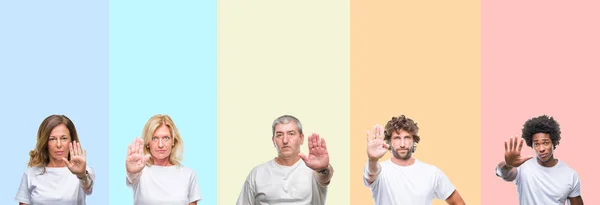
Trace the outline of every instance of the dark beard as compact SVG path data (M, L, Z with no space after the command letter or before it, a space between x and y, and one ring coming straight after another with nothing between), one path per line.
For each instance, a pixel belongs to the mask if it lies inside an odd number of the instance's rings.
M393 156L397 159L406 160L410 159L414 150L414 146L411 146L408 151L406 155L407 156L402 157L398 152L398 150L396 150L392 145L392 152Z

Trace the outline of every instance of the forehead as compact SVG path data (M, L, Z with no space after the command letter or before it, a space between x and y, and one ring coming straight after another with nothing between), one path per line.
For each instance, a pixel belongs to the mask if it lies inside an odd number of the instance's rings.
M400 137L411 136L412 138L412 135L408 132L402 129L398 130L395 130L392 134L392 136L402 136Z
M69 135L70 133L70 132L66 126L65 124L60 124L52 129L50 133L50 136L56 136Z
M285 123L281 123L276 125L275 128L275 132L285 132L294 131L298 131L297 128L296 122L290 121L292 122Z
M538 141L551 140L550 137L550 135L546 133L537 133L533 135L532 138L533 141Z
M170 135L170 131L169 127L164 124L161 125L157 128L153 134L154 135Z

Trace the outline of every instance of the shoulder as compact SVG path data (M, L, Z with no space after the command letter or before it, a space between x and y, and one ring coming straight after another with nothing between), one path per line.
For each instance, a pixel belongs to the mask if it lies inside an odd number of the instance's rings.
M557 168L561 169L561 173L563 173L571 175L578 178L579 177L577 172L576 171L561 160L560 159L557 165L558 166Z
M44 167L38 166L34 167L29 167L25 170L24 174L28 176L33 176L41 174L44 170Z

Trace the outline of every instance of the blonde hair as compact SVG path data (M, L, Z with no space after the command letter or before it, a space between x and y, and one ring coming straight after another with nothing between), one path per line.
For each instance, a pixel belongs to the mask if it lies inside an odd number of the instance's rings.
M48 148L48 141L51 133L54 128L62 124L66 126L69 131L71 138L71 142L74 141L79 142L77 132L73 123L69 118L63 115L50 115L42 121L38 129L37 136L37 140L35 148L29 152L30 159L28 165L30 167L43 167L41 174L45 173L45 168L50 161L50 156ZM70 160L70 155L67 155L67 159Z
M167 115L158 114L151 117L147 122L144 127L142 134L142 138L144 142L144 154L150 154L149 142L151 141L154 133L160 126L164 125L168 127L170 131L171 136L173 139L173 143L170 155L169 156L169 162L174 165L181 166L181 162L183 159L183 142L177 129L174 123L170 117ZM152 157L146 164L150 166L154 164Z

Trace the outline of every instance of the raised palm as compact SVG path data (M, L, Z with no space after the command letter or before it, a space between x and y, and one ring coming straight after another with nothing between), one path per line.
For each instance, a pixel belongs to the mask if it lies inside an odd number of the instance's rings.
M85 174L86 170L86 151L81 149L81 147L79 143L75 141L71 142L73 143L69 143L69 149L70 161L63 157L62 160L66 165L69 170L75 175L80 176Z
M388 150L389 146L384 140L383 129L384 128L380 125L375 125L373 129L373 133L371 134L367 129L367 152L369 159L373 160L377 160L384 156Z
M515 136L510 138L509 142L504 141L505 149L505 161L507 165L514 167L518 167L524 163L526 161L532 158L532 156L522 157L521 154L521 148L522 150L524 140L523 139L519 139Z
M299 155L301 159L305 162L306 166L312 169L317 171L322 170L327 168L329 164L329 158L327 149L326 144L324 138L320 138L318 134L313 133L308 139L309 154L307 156L301 153Z
M146 163L149 159L150 158L150 154L144 154L144 143L142 139L138 138L137 138L133 140L132 144L129 145L128 154L126 160L126 169L128 173L133 173L131 174L139 173L144 167Z

